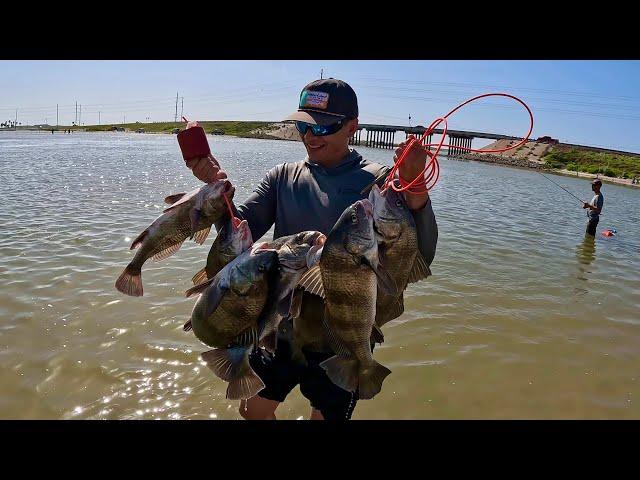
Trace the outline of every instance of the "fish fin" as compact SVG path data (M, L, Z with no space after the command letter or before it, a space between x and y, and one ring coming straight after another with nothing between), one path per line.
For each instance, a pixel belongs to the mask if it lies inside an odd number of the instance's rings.
M160 261L167 258L177 252L181 247L183 242L181 241L163 250L156 254L152 257L152 260L156 261Z
M176 208L179 205L181 205L187 202L195 197L199 192L200 188L199 188L185 194L181 194L181 197L176 201L172 204L163 210L163 213ZM173 197L173 195L168 197L167 198Z
M363 263L370 266L375 273L378 281L378 285L387 295L398 296L401 292L397 284L393 278L385 268L380 264L375 267L365 258L363 256L362 261Z
M251 347L234 346L226 349L215 349L202 353L201 357L214 374L223 380L229 382L227 389L227 399L246 399L252 397L265 387L264 383L256 374L250 366L248 358Z
M191 223L191 234L189 238L192 239L196 233L197 232L197 228L199 224L201 215L201 210L196 208L194 208L190 210L189 215Z
M258 333L256 328L252 327L246 329L242 332L234 339L233 344L243 347L248 347L253 346L258 343Z
M234 400L241 399L248 399L256 395L265 388L265 384L249 365L249 371L245 375L230 382L227 388L226 398Z
M187 332L192 330L192 324L191 320L188 320L183 326L183 331Z
M384 336L381 330L378 326L374 324L372 330L371 339L376 343L382 344L384 341Z
M272 331L260 340L260 344L259 345L263 347L270 352L273 353L275 352L277 345L277 331Z
M138 247L142 244L146 236L148 235L149 231L150 230L146 229L133 241L130 247L130 250L136 249Z
M343 389L354 393L358 386L359 376L358 368L359 364L359 360L352 358L347 358L336 355L320 363L320 365L326 372L331 381L338 386Z
M140 269L135 269L129 264L116 281L115 286L118 291L130 296L143 296L143 288Z
M325 293L323 284L319 265L316 265L308 270L300 279L298 283L298 286L306 290L310 293L322 297L320 298L325 298Z
M197 285L207 281L208 279L207 271L206 270L206 266L199 271L192 277L192 281L194 285Z
M186 192L182 192L184 193L179 193L170 195L166 197L165 196L164 202L167 204L171 205L175 203L179 200L185 195L186 195Z
M366 367L360 368L358 379L358 395L360 399L371 399L381 390L383 381L392 371L374 360L372 364Z
M427 264L420 252L418 252L408 278L408 283L413 283L427 278L427 277L432 275L430 268Z
M193 238L195 242L201 245L205 242L209 234L211 228L210 226L208 227L200 230L194 234Z
M376 316L376 324L380 327L388 322L397 318L401 316L404 312L404 306L403 295L400 295L394 303L388 310L383 312Z
M291 317L296 318L300 317L303 295L303 290L297 287L292 293L291 305L288 313Z
M215 349L207 351L201 354L202 360L206 362L208 368L212 370L217 377L228 382L232 380L237 373L247 349L243 347L233 347L228 349L223 348Z
M277 313L282 317L288 316L291 309L292 302L294 295L294 291L289 292L284 298L279 301L277 307Z
M404 313L404 303L403 294L401 294L398 298L390 312L391 318L392 319L398 318L400 316Z
M198 284L193 287L189 288L185 293L185 295L187 298L195 294L203 292L205 289L211 285L215 278L216 277L213 278L205 281L205 282Z

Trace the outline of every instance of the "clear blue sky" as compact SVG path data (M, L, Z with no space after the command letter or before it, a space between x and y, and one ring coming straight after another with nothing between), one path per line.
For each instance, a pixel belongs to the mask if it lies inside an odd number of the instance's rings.
M640 152L640 61L282 61L0 61L0 121L14 119L16 107L22 124L55 123L58 103L61 124L68 124L75 119L75 101L82 105L82 124L97 124L99 111L101 123L145 121L168 121L174 118L176 91L184 100L184 115L191 120L257 120L278 121L296 108L300 90L308 82L318 78L322 67L324 75L345 80L356 90L359 100L361 122L407 125L410 114L412 125L426 125L469 97L488 92L501 91L519 96L532 108L536 121L533 136L550 135L564 141ZM524 136L528 127L526 111L516 103L501 98L473 104L451 117L448 127Z

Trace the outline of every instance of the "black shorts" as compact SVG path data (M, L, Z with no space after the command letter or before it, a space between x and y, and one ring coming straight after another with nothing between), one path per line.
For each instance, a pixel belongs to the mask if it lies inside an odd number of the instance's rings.
M320 411L325 420L346 420L350 419L358 399L357 392L352 393L337 386L329 379L324 370L319 364L334 355L329 353L304 352L309 366L301 365L291 359L291 349L289 343L285 340L278 339L277 349L273 355L263 349L256 350L250 356L250 365L265 384L265 388L257 394L261 397L279 402L283 402L289 393L299 384L301 392L311 403L312 407Z
M590 219L587 225L586 233L590 235L595 236L596 232L596 228L599 222L599 218L595 218L597 219Z

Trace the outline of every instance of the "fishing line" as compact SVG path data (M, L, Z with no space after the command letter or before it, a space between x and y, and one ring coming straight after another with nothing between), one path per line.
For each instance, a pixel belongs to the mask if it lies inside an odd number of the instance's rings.
M585 202L576 196L568 190L554 181L549 178L541 173L542 172L537 171L537 173L538 173L551 182L559 187L582 203L587 203Z

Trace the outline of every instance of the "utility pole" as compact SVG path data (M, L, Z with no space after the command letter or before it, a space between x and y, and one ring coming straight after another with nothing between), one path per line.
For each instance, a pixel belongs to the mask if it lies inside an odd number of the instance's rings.
M181 114L180 118L182 119L183 115L183 109L184 97L181 97Z
M75 119L74 123L76 123L77 125L78 115L78 105L76 100L75 109Z
M15 122L14 127L16 131L17 129L17 122L18 114L18 110L16 107Z
M58 103L56 106L56 127L60 126L59 125L58 107Z
M81 123L81 103L80 106L78 121L78 125L82 124Z
M176 98L175 111L174 122L177 122L177 113L178 97L178 91L176 94Z
M98 112L99 116L99 126L101 123L101 117L100 119L101 112L100 111Z
M320 78L323 79L323 69L321 69L321 71Z

